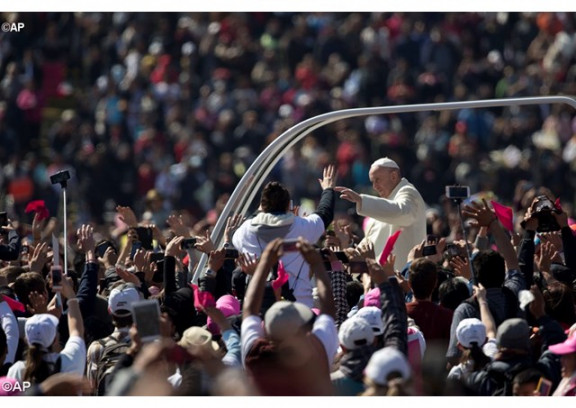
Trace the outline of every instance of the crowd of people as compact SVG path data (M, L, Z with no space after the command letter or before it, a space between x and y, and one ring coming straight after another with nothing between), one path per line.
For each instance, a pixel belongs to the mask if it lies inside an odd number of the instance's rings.
M115 211L123 227L117 236L96 241L94 228L86 223L75 231L69 259L54 239L53 228L41 220L44 208L36 208L30 237L22 239L12 219L2 229L0 284L0 346L2 391L4 395L323 396L576 396L576 238L567 214L554 196L536 195L524 213L518 235L506 230L509 222L484 199L464 205L459 216L467 219L473 243L425 233L426 215L418 206L424 200L402 174L398 164L386 157L371 164L369 175L378 197L355 192L337 184L337 167L328 165L319 180L320 200L313 214L302 214L285 185L270 180L261 191L258 210L247 218L237 213L226 220L224 245L215 248L208 231L197 236L183 218L172 214L166 219L167 231L145 223L130 207L118 206ZM356 201L357 211L374 213L364 229L347 218L334 218L337 199ZM405 232L423 238L406 253L394 247ZM201 253L209 258L197 282L190 281ZM380 248L378 240L354 231L384 230L385 242ZM543 207L542 202L556 202L555 208ZM421 223L424 228L418 233L409 233Z
M412 113L338 121L316 131L291 149L273 169L252 214L236 214L227 220L223 247L215 247L209 236L238 181L261 151L291 125L318 114L345 108L576 93L576 15L563 13L114 13L3 13L4 20L25 22L25 31L0 33L0 208L7 213L0 237L0 393L37 395L575 395L576 389L574 204L576 200L576 115L562 104ZM68 234L64 238L61 187L48 176L68 170ZM472 194L459 209L445 194L444 186L454 184L468 185ZM191 282L201 253L209 259L198 281ZM510 217L503 220L498 202L511 208Z

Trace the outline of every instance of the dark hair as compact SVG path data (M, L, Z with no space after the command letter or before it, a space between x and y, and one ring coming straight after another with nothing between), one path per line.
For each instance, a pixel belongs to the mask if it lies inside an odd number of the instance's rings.
M0 270L0 276L4 276L6 279L8 284L14 283L17 278L22 274L25 273L25 269L21 267L17 266L8 266L1 269Z
M487 356L486 356L482 349L477 342L472 342L470 348L464 350L460 359L460 363L464 364L468 361L472 361L473 363L472 371L478 371L484 368L492 360Z
M40 274L36 272L28 272L22 274L18 277L14 283L14 291L17 296L19 301L25 305L29 305L29 294L35 291L41 293L46 293L46 282Z
M357 305L360 299L360 298L364 291L363 287L361 283L357 281L351 281L346 283L346 296L348 307L348 311L353 307Z
M415 299L425 299L430 297L436 286L438 276L437 265L433 262L424 258L421 258L416 260L410 265L408 277Z
M467 285L461 279L455 278L450 278L440 284L439 289L439 301L442 306L454 311L462 302L470 297L470 292Z
M522 385L533 383L538 383L542 374L540 371L534 368L529 368L520 372L514 376L513 380L513 384Z
M542 293L545 300L546 308L546 314L558 321L570 325L576 322L576 312L574 308L574 297L571 288L560 282L552 282L548 284L547 289Z
M269 182L264 188L262 192L260 204L263 211L267 213L285 213L289 209L290 197L290 193L281 183L273 181L275 182Z
M505 279L505 273L506 271L504 258L499 253L492 250L485 251L481 251L473 258L472 262L477 281L487 288L497 288L502 287Z

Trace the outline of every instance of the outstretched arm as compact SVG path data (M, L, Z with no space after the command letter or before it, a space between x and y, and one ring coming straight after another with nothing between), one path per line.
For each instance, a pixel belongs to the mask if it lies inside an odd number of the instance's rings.
M256 268L254 275L249 284L244 298L243 311L243 318L245 319L250 316L259 316L265 289L266 281L270 270L282 254L282 239L278 238L270 242L266 247Z

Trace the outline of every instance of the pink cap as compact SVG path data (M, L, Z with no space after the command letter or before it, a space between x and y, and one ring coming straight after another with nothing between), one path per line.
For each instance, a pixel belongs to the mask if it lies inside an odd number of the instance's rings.
M576 353L576 335L572 335L574 336L568 338L562 343L557 344L549 346L549 350L553 353L558 355L562 355L567 354Z
M223 313L225 317L228 317L240 314L240 304L238 300L234 296L230 295L222 295L216 302L216 308L218 309ZM216 335L220 333L219 327L215 324L209 316L207 319L207 328L211 333Z
M364 297L364 307L369 306L375 306L379 308L381 307L380 300L380 289L378 288L374 288L367 292Z

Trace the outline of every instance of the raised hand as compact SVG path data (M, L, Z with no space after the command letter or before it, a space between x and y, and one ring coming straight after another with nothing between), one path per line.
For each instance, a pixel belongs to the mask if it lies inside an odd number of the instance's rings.
M255 271L259 261L257 256L253 256L248 253L240 253L237 262L238 265L245 274L252 276Z
M46 294L35 291L29 293L28 298L28 303L26 306L27 311L31 314L38 314L47 313L47 308L48 302Z
M90 225L84 224L77 230L77 234L78 238L77 243L78 249L82 252L86 254L90 253L93 254L95 249L95 243L93 235L93 229Z
M225 253L226 249L224 248L219 248L221 249L214 250L210 252L208 262L208 266L212 271L217 272L223 265L225 261Z
M117 205L116 210L119 215L120 220L125 223L128 227L132 228L136 228L138 225L138 221L133 211L130 207L126 206L118 206Z
M118 276L124 281L128 283L132 283L136 285L138 287L140 287L141 283L138 277L125 269L121 267L116 267L116 271Z
M366 240L361 243L357 248L360 254L363 259L375 259L374 244L370 241Z
M41 274L41 272L48 260L48 253L49 251L47 243L41 243L35 247L31 258L29 262L29 267L31 272L36 272Z
M181 243L184 238L185 237L179 236L178 236L174 238L167 244L165 251L165 256L171 256L177 258L184 255L184 252L181 248Z
M340 198L344 199L351 202L358 204L362 204L362 199L360 195L361 194L359 194L353 190L346 187L340 186L334 187L335 191L340 193Z
M462 214L467 217L475 219L471 224L476 227L488 227L494 221L498 219L491 208L488 205L485 199L483 199L481 204L476 202L472 202L471 205L466 205L462 210Z
M336 169L334 165L330 165L326 167L325 167L323 171L323 178L318 180L322 188L323 189L335 188L336 174Z
M187 237L185 238L191 237L190 233L189 228L184 225L183 218L180 214L180 217L173 214L168 217L167 222L169 226L171 231L177 236Z
M205 235L204 237L198 236L197 239L195 246L196 249L206 254L208 254L213 251L215 247L211 239L209 229L205 229Z
M232 237L237 228L247 219L240 214L235 214L235 215L228 217L226 222L224 235L225 239L225 242L232 242Z
M469 281L472 277L471 270L469 265L467 259L463 258L459 256L456 256L451 259L450 264L454 271L454 275L463 277Z

